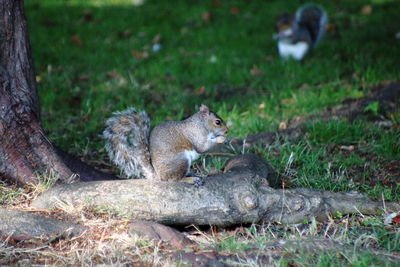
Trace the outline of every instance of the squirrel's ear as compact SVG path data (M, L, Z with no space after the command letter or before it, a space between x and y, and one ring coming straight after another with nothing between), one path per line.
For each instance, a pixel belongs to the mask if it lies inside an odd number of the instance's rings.
M209 108L205 105L203 104L202 103L199 109L200 111L201 112L205 114L209 114L210 112Z

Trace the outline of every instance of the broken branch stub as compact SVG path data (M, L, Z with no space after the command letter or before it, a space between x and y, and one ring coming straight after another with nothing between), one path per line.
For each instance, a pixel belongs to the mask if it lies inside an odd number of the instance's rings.
M56 207L60 201L74 206L94 206L122 216L129 217L136 220L148 220L170 225L187 225L192 224L225 226L234 224L266 221L271 222L296 223L312 217L322 218L330 213L338 211L345 213L361 212L367 214L375 214L381 212L382 203L372 201L359 194L349 193L337 193L308 189L272 189L267 182L277 183L278 179L270 166L258 156L249 154L234 157L227 163L224 173L206 178L204 186L198 187L184 183L174 182L151 181L143 179L81 183L59 185L49 190L39 197L32 203L33 208L50 209ZM400 208L398 203L386 203L387 208Z

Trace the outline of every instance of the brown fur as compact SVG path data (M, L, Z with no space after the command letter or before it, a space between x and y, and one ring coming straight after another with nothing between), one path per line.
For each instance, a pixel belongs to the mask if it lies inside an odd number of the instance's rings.
M228 129L223 121L219 116L208 109L205 105L201 105L200 110L187 119L182 121L173 121L161 123L155 127L148 138L148 132L149 122L147 114L143 112L138 112L134 109L129 109L123 112L115 113L114 116L107 121L108 126L102 135L107 139L106 148L109 153L111 159L129 176L134 175L139 176L143 176L149 179L153 179L177 181L185 177L190 169L191 158L197 154L204 153L217 144L216 137L227 135ZM191 156L189 160L187 156Z

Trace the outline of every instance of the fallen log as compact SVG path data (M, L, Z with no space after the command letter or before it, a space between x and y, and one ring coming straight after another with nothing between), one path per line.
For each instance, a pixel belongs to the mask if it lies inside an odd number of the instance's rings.
M224 226L242 223L265 222L296 223L312 218L323 219L328 215L338 212L342 214L354 213L371 214L380 214L384 207L384 203L372 201L363 195L354 192L340 193L301 188L297 189L274 189L267 184L272 183L277 183L277 178L271 167L261 157L251 154L247 154L234 157L228 161L224 173L206 178L204 186L196 187L185 183L173 182L151 181L143 179L91 182L59 185L50 189L33 201L31 207L43 209L51 209L60 204L69 205L76 207L93 206L121 216L132 218L136 220L148 220L170 225L215 225ZM385 208L389 210L400 209L400 203L385 203Z

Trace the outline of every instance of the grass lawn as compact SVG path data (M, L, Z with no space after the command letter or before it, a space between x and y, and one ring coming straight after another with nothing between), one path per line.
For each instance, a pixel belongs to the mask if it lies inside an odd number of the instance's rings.
M399 16L400 2L396 0L373 0L313 1L324 6L329 16L330 26L324 40L303 62L281 60L278 56L276 44L273 38L275 17L284 11L294 11L303 1L208 0L204 1L144 1L144 5L136 6L130 0L27 0L25 5L41 103L43 125L51 141L66 150L97 166L110 167L100 136L105 122L112 112L132 106L146 110L151 116L153 125L166 120L179 120L195 112L201 103L207 104L223 118L233 123L229 138L242 138L257 132L277 130L280 124L296 117L319 113L329 107L340 105L345 99L366 97L374 87L400 80L400 39L395 37L400 31ZM270 161L289 187L308 187L337 191L357 190L376 200L400 201L400 110L384 116L379 114L379 108L372 105L363 117L350 122L346 120L308 123L306 135L296 140L279 141L267 147L261 145L248 149ZM306 222L302 226L284 227L279 225L253 226L233 230L211 228L195 231L194 240L200 244L195 250L213 250L242 258L245 266L258 266L245 256L252 252L264 253L267 240L282 238L289 240L298 237L327 237L353 247L366 248L364 253L343 253L330 250L307 254L288 250L286 256L273 261L274 265L293 266L315 265L322 266L358 266L391 265L390 261L367 250L377 249L389 254L400 254L400 227L383 225L383 218L359 215L343 216L339 214L328 223ZM160 247L136 245L134 257L152 264L161 264L156 255ZM0 204L9 205L26 198L25 191L0 186ZM390 127L381 127L375 122L384 120L391 121ZM110 264L109 258L97 256L100 263ZM214 163L217 167L222 164L217 158Z

